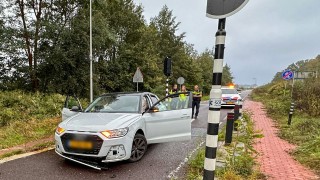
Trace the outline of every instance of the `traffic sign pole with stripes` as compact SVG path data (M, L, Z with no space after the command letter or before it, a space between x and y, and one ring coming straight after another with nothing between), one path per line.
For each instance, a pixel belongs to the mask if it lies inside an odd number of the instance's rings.
M208 121L206 141L205 157L204 166L204 173L203 180L213 180L215 171L218 139L218 135L220 119L221 99L222 92L221 89L222 76L225 41L226 33L225 28L226 18L222 19L219 19L218 28L216 35L216 40L214 60L213 74L212 87L210 93L210 103L208 115Z
M295 105L292 101L290 108L288 120L288 125L291 125L292 118L294 109L294 105Z
M223 66L224 54L225 43L226 33L225 28L226 18L234 14L246 5L249 0L207 0L207 10L206 14L208 18L219 19L218 26L218 30L216 34L216 38L215 49L213 73L212 86L210 93L210 102L208 116L208 120L206 140L206 144L204 165L204 169L203 180L214 180L216 164L216 159L218 139L218 135L220 119L221 101L221 93L222 95L221 87Z

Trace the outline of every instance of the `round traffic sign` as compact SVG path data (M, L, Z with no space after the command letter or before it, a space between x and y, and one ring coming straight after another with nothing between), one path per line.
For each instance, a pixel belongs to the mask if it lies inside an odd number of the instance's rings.
M240 10L247 4L249 0L207 0L207 17L215 19L220 19L228 17L234 14Z
M184 84L185 80L183 77L179 77L177 80L177 83L180 85Z
M285 80L289 80L293 78L294 74L293 71L289 70L285 70L282 74L282 78Z

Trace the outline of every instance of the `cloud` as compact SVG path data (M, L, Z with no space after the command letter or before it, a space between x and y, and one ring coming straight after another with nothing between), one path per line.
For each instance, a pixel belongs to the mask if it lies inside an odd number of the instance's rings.
M320 47L317 42L320 42L320 26L318 25L320 21L320 11L318 11L320 4L320 0L305 0L301 1L283 0L250 0L248 4L240 11L227 19L226 26L227 36L225 54L225 62L230 65L237 82L242 84L249 83L253 83L253 78L257 78L258 84L264 84L271 80L276 72L281 71L293 62L300 60L313 58L320 54ZM205 16L206 4L207 0L135 0L136 3L140 3L144 6L146 19L156 16L161 9L166 4L176 17L177 21L181 22L179 32L186 32L186 41L194 45L197 51L202 52L207 48L211 49L214 45L215 39L214 35L217 30L217 24L218 20L210 19Z

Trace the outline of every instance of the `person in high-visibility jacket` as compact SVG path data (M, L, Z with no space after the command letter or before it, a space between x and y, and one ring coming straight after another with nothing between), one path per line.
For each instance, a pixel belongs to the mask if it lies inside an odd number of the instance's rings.
M192 120L194 116L195 118L196 119L197 119L199 112L200 105L202 94L201 90L200 92L199 89L198 85L195 85L194 87L194 91L192 92L193 96L192 107ZM196 111L194 115L194 110L196 107Z
M187 99L188 98L186 94L180 94L179 97L179 109L181 109L185 108L186 103ZM187 92L186 87L187 86L183 85L181 87L181 91L180 89L179 93L182 92Z
M175 84L171 87L173 88L169 91L169 94L173 94L178 93L178 88L177 84Z
M178 99L176 98L169 98L170 105L170 109L173 110L177 109L178 103ZM172 88L169 92L170 96L172 94L174 94L178 93L178 88L177 84L174 84L172 87Z

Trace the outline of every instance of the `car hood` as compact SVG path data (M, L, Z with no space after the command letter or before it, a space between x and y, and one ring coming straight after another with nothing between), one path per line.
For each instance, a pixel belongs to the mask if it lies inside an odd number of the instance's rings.
M79 113L79 114L69 118L61 123L60 122L60 127L61 127L67 130L80 131L92 131L97 132L101 131L108 130L123 128L128 126L133 122L139 119L143 115L139 114L117 113Z

